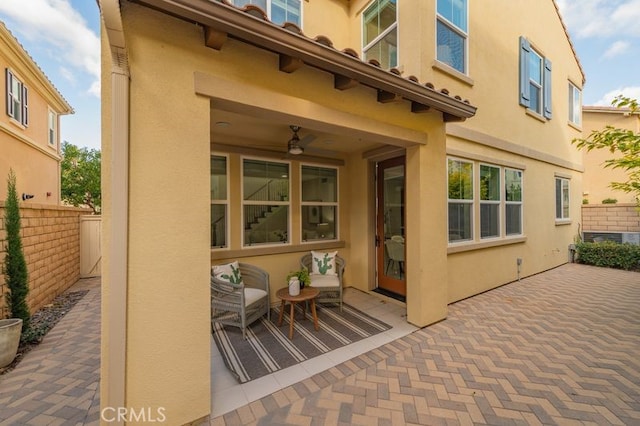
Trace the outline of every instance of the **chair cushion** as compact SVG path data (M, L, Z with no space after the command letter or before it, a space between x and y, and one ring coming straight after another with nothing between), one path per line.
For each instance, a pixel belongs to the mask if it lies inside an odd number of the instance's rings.
M246 287L244 288L245 300L245 306L248 306L257 301L267 296L267 295L266 291L259 289L258 289Z
M312 267L311 274L332 275L337 275L336 263L335 258L337 254L337 251L329 252L323 252L311 251L312 259Z
M326 287L340 287L340 282L338 276L334 275L310 274L311 283L311 287L319 287L317 288Z
M226 264L212 266L212 273L217 279L235 284L243 284L238 262L236 261Z

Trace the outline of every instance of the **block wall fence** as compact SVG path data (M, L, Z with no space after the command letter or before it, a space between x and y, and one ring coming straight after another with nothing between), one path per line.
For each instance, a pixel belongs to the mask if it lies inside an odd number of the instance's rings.
M40 204L20 204L22 243L27 265L29 281L28 305L32 314L49 303L57 296L74 284L80 278L80 217L91 213L90 209L46 205ZM0 200L0 265L4 266L4 261L6 249L5 202ZM0 272L0 318L7 318L9 313L6 303L5 294L8 290L4 274Z
M640 212L636 204L601 204L599 205L582 205L582 232L640 232Z

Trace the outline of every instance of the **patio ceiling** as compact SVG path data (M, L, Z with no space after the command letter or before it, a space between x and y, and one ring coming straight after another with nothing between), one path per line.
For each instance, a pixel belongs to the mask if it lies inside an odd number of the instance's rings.
M242 146L243 148L260 149L278 152L286 156L288 140L292 138L292 132L289 126L293 123L276 122L272 120L211 108L210 136L213 149L218 145ZM327 157L342 157L348 153L371 150L384 145L363 137L355 137L346 135L330 129L317 129L301 127L298 134L304 146L305 154Z

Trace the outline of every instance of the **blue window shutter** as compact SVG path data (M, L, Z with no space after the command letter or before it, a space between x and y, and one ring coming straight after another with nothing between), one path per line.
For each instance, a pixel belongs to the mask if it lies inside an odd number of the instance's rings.
M552 93L551 62L549 59L545 58L544 61L544 75L543 80L544 88L543 111L544 118L551 119L552 115Z
M520 89L519 103L527 108L530 107L529 71L529 57L531 48L528 40L521 36L520 41L519 81Z

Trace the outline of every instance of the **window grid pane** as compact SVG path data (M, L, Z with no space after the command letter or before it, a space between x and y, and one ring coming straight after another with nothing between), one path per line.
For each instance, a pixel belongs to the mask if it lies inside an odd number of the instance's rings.
M437 0L437 13L465 32L467 31L467 0Z
M438 20L437 25L437 59L446 64L463 73L465 72L465 38L451 29L444 23Z
M301 171L302 204L301 210L302 241L333 239L337 239L338 183L338 169L332 168L303 165Z
M448 198L452 200L473 200L473 163L457 160L448 159Z
M226 230L227 216L227 208L226 204L211 204L211 247L222 248L227 247L227 234Z

